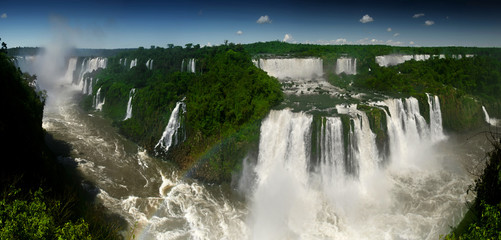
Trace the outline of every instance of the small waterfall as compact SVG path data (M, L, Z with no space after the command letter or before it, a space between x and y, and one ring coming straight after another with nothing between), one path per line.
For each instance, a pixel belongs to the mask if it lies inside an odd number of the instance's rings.
M175 107L170 116L169 121L163 133L161 138L155 146L155 151L160 150L167 154L170 147L179 144L179 138L182 137L184 138L184 134L181 136L179 131L178 131L181 126L181 115L186 112L186 107L185 103L181 101L182 102L177 102Z
M438 96L431 96L430 94L426 93L430 110L430 128L431 140L434 142L442 140L446 138L443 132L441 112L439 99Z
M482 108L482 109L484 113L485 121L489 124L493 126L497 126L498 122L498 119L492 118L491 119L487 111L483 105Z
M320 169L322 172L322 176L344 176L346 172L345 168L345 157L342 120L338 117L327 117L323 119L319 134L318 135L317 145L318 147L317 153L318 157L318 161L320 165Z
M132 117L132 99L135 93L135 89L133 88L132 88L129 93L129 98L127 106L126 117L125 115L124 121Z
M295 58L290 59L259 59L258 64L260 68L268 73L268 75L275 77L281 80L289 78L294 79L309 80L324 76L322 59L318 58L307 58L303 59Z
M83 81L82 94L87 95L91 95L92 93L93 88L92 87L94 83L92 77L86 77Z
M148 61L146 63L146 67L150 70L152 70L153 66L153 59L148 59Z
M181 72L185 71L184 70L185 61L183 58L181 65Z
M133 60L132 60L130 64L130 68L137 66L137 58Z
M336 60L336 68L335 70L338 75L342 73L344 73L348 75L356 75L357 71L357 59L355 58L350 58L342 57Z
M95 96L94 97L94 102L93 106L95 109L96 110L102 111L102 108L105 103L105 98L103 97L102 103L101 100L101 89L100 87L97 91Z

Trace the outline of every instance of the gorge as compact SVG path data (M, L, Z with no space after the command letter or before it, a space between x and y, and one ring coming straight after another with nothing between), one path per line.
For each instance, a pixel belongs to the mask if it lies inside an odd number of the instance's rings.
M436 239L458 223L467 210L465 203L474 197L466 191L474 180L467 171L479 162L489 145L483 137L468 138L469 134L454 132L444 127L446 109L443 96L427 92L397 96L360 89L355 92L332 84L326 72L350 78L361 77L369 70L358 58L343 56L330 61L314 56L303 58L276 56L266 58L256 57L241 64L239 56L243 51L221 47L226 55L214 54L210 60L227 64L210 66L209 60L194 56L173 57L174 79L209 87L208 80L214 69L236 73L243 70L268 76L262 78L263 85L280 84L284 99L272 105L261 105L240 96L234 96L236 102L252 102L257 112L262 106L264 114L238 119L227 135L215 133L215 146L195 152L196 142L211 141L210 137L202 138L207 122L195 131L190 121L199 113L190 104L196 103L192 88L177 93L161 92L171 102L152 107L161 116L150 126L144 126L153 133L140 132L135 139L123 133L130 124L138 124L141 117L147 119L145 104L154 105L152 86L178 88L174 85L156 85L147 74L156 71L167 63L149 56L133 55L110 57L68 57L58 76L61 80L57 90L67 92L68 96L44 112L43 127L57 138L72 144L71 155L60 159L65 164L75 163L84 176L96 186L87 190L96 192L98 200L107 208L125 218L139 239L430 239ZM220 162L191 162L189 166L179 166L174 159L187 148L199 157L212 154L224 160L225 146L244 145L251 145L231 171L232 180L217 184L191 178L189 172L216 166ZM224 143L249 124L254 133L232 145ZM37 57L25 57L16 61L22 70L37 72L30 67L30 60L35 66ZM497 125L484 107L479 110L485 113L485 123ZM145 79L131 79L128 74L145 74ZM40 85L50 85L52 80L39 78ZM84 109L86 98L93 107ZM223 88L238 92L245 90L229 87ZM228 92L222 91L219 95L231 96ZM244 85L245 89L251 91L252 85ZM49 98L58 93L48 91ZM251 119L258 123L242 123ZM377 57L370 57L379 65ZM211 108L210 114L218 110Z

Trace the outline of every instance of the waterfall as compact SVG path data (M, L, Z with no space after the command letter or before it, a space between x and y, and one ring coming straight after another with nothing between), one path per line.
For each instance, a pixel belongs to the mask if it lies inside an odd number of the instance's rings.
M65 74L64 79L68 81L69 82L73 82L73 78L75 70L76 70L77 62L77 58L70 58L68 62L68 65L67 70Z
M102 111L102 108L105 103L105 98L103 97L102 103L101 100L101 88L99 88L94 97L94 102L93 106L95 109L96 110Z
M418 100L412 97L405 99L390 99L373 104L386 112L391 163L382 166L376 142L376 136L371 129L368 117L365 112L358 109L356 104L336 106L337 113L332 116L323 116L313 122L313 116L304 112L293 112L289 109L279 110L272 110L262 123L260 133L259 152L254 170L255 180L250 193L251 204L247 221L251 239L422 239L437 235L444 229L438 229L436 219L424 217L429 215L442 216L456 203L449 201L443 201L434 206L419 207L425 202L438 200L429 200L429 195L448 194L454 190L435 189L440 187L434 186L431 191L426 184L434 184L439 181L450 181L435 179L433 174L416 170L423 166L436 169L428 164L436 162L432 148L434 131L443 134L440 128L432 130L420 113ZM440 115L438 98L430 96L430 114L437 118L435 124L441 123L436 115ZM392 224L395 228L388 229L386 224ZM439 227L448 230L446 223ZM424 221L415 221L415 217ZM402 195L401 191L409 191Z
M133 60L132 60L130 64L130 68L137 66L137 58Z
M148 59L148 61L146 63L146 67L150 70L152 70L153 66L153 59Z
M87 95L91 95L92 93L92 87L94 83L92 77L86 77L83 81L82 94Z
M165 153L167 153L170 147L178 144L179 138L185 136L180 136L179 128L181 127L181 115L186 112L186 107L185 103L181 101L182 102L177 102L175 107L171 114L167 125L163 133L161 138L155 146L155 152L158 148ZM185 139L181 140L182 141Z
M80 85L83 90L83 82L85 74L90 73L99 69L100 68L106 68L107 66L107 58L97 57L95 58L85 58L82 62L78 79L74 79L73 83L77 85Z
M132 88L129 93L129 98L127 106L126 117L125 115L124 121L132 117L132 99L135 93L135 89L133 88Z
M345 74L350 75L356 75L357 71L357 59L355 58L350 58L342 57L336 60L336 66L335 70L338 75L344 72Z
M430 110L430 128L431 140L435 142L438 141L445 139L445 135L443 133L442 120L441 113L440 104L438 96L431 96L430 94L426 93Z
M498 119L492 118L491 119L487 111L483 105L482 108L482 109L484 113L485 121L489 124L493 126L497 126L498 122Z
M259 59L258 64L259 67L266 72L271 76L275 77L281 80L289 78L294 79L309 80L324 76L323 75L323 63L322 59L318 58L307 58L303 59L295 58L289 59Z
M256 188L252 199L253 203L251 210L250 227L253 239L281 239L294 236L298 236L307 230L307 223L314 220L315 211L311 211L316 208L315 202L307 191L308 178L307 165L307 159L309 155L308 143L312 117L302 113L292 113L289 109L280 111L271 111L267 118L262 122L258 161L255 169L257 177Z

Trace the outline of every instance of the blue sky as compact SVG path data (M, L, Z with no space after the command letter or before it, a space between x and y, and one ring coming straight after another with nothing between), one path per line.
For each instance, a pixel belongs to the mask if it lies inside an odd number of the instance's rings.
M10 47L25 46L43 46L56 42L82 48L128 48L157 46L166 47L168 43L179 45L190 43L204 45L220 45L226 40L236 43L247 43L277 40L298 43L337 44L383 44L405 46L460 46L501 47L501 2L496 0L416 1L407 0L385 1L350 0L340 1L251 1L245 2L224 0L220 1L118 1L83 1L79 0L57 1L40 1L8 0L0 4L0 36Z

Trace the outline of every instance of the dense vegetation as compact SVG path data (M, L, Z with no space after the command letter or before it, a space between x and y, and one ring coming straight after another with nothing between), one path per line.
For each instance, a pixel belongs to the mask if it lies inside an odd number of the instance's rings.
M175 103L184 99L187 108L183 123L187 138L185 142L173 148L165 157L175 162L183 169L188 169L197 161L204 162L196 165L196 169L189 172L195 177L215 182L231 180L231 174L239 168L241 158L237 157L258 139L260 121L267 113L271 107L282 100L282 95L278 81L270 77L263 71L253 65L250 55L239 45L230 44L217 47L207 47L201 48L197 45L193 46L188 44L185 48L171 46L167 49L155 47L148 49L140 48L136 51L123 53L109 59L108 67L94 74L99 80L94 88L94 95L99 87L107 101L102 110L103 114L113 119L120 132L143 146L151 153L155 152L154 148L166 126ZM136 89L132 102L133 107L132 118L124 120L129 93L132 88ZM125 59L138 59L138 66L130 68L119 63ZM196 72L186 72L186 64L191 59L196 59ZM154 59L154 66L152 70L148 69L145 64L149 59ZM83 103L90 110L92 101L90 95ZM184 60L184 69L180 68Z
M7 239L114 239L119 238L118 228L102 209L91 203L93 196L89 195L81 187L79 178L75 171L63 168L57 161L55 156L45 143L45 139L61 149L67 149L69 146L51 139L44 131L42 127L42 120L45 97L44 92L37 92L31 87L36 77L21 73L14 65L6 53L6 47L4 43L0 53L0 77L2 84L0 91L0 99L2 103L4 115L0 119L0 135L4 140L0 146L0 150L4 156L0 170L0 239Z

